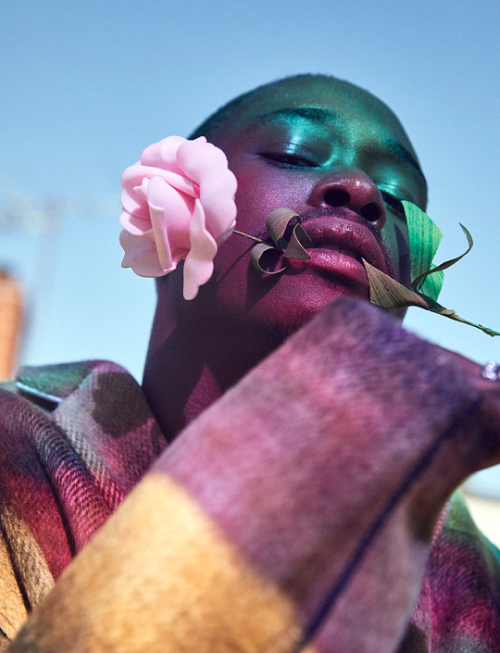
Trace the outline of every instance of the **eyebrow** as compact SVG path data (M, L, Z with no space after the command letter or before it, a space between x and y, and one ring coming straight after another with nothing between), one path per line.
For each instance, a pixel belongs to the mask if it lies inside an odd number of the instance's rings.
M260 116L258 120L263 123L281 118L304 118L318 124L324 124L329 121L336 121L338 117L334 112L316 108L298 107L296 108L286 108L275 110Z

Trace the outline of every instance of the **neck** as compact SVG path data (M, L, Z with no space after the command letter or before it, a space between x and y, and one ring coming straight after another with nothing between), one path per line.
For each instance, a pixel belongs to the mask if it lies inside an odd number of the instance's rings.
M248 327L248 323L236 323L215 318L209 322L197 318L197 313L189 308L187 317L172 309L172 304L159 300L144 372L143 389L158 423L168 440L172 441L183 429L277 347L280 343L265 333Z

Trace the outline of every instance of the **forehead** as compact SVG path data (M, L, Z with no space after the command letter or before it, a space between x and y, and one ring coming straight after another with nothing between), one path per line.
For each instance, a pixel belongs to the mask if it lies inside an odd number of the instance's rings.
M404 144L412 149L408 137L396 116L385 104L366 91L341 80L314 77L285 80L259 90L237 109L224 124L221 129L225 133L240 129L266 115L287 108L314 108L321 109L340 124L360 127L365 126L367 130L373 129L393 132Z

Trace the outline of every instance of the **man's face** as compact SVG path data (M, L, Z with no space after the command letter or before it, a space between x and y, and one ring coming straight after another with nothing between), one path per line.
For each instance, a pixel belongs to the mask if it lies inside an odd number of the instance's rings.
M405 198L425 208L426 186L410 142L395 116L381 103L366 92L342 82L313 78L279 83L256 97L225 124L210 140L223 149L238 180L237 203L237 230L268 240L265 228L266 217L276 208L289 207L301 215L303 225L315 244L308 262L293 261L283 274L272 276L261 275L250 262L251 241L235 234L221 247L215 259L215 271L211 286L218 314L226 319L244 319L271 329L281 337L299 328L329 301L342 296L368 299L369 291L361 257L408 285L409 281L409 262L406 225L400 201Z

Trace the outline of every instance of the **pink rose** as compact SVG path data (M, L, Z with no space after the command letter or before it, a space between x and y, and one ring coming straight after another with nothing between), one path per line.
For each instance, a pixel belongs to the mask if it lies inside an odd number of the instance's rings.
M121 227L120 242L125 252L121 267L131 267L139 276L158 277L173 271L181 260L185 258L183 292L185 299L193 299L198 294L198 288L209 280L213 272L213 261L218 247L232 232L235 226L236 208L234 200L237 184L235 176L228 168L227 159L223 151L206 141L205 137L190 141L178 136L170 136L144 150L139 161L123 172L121 200L124 211L120 218Z

